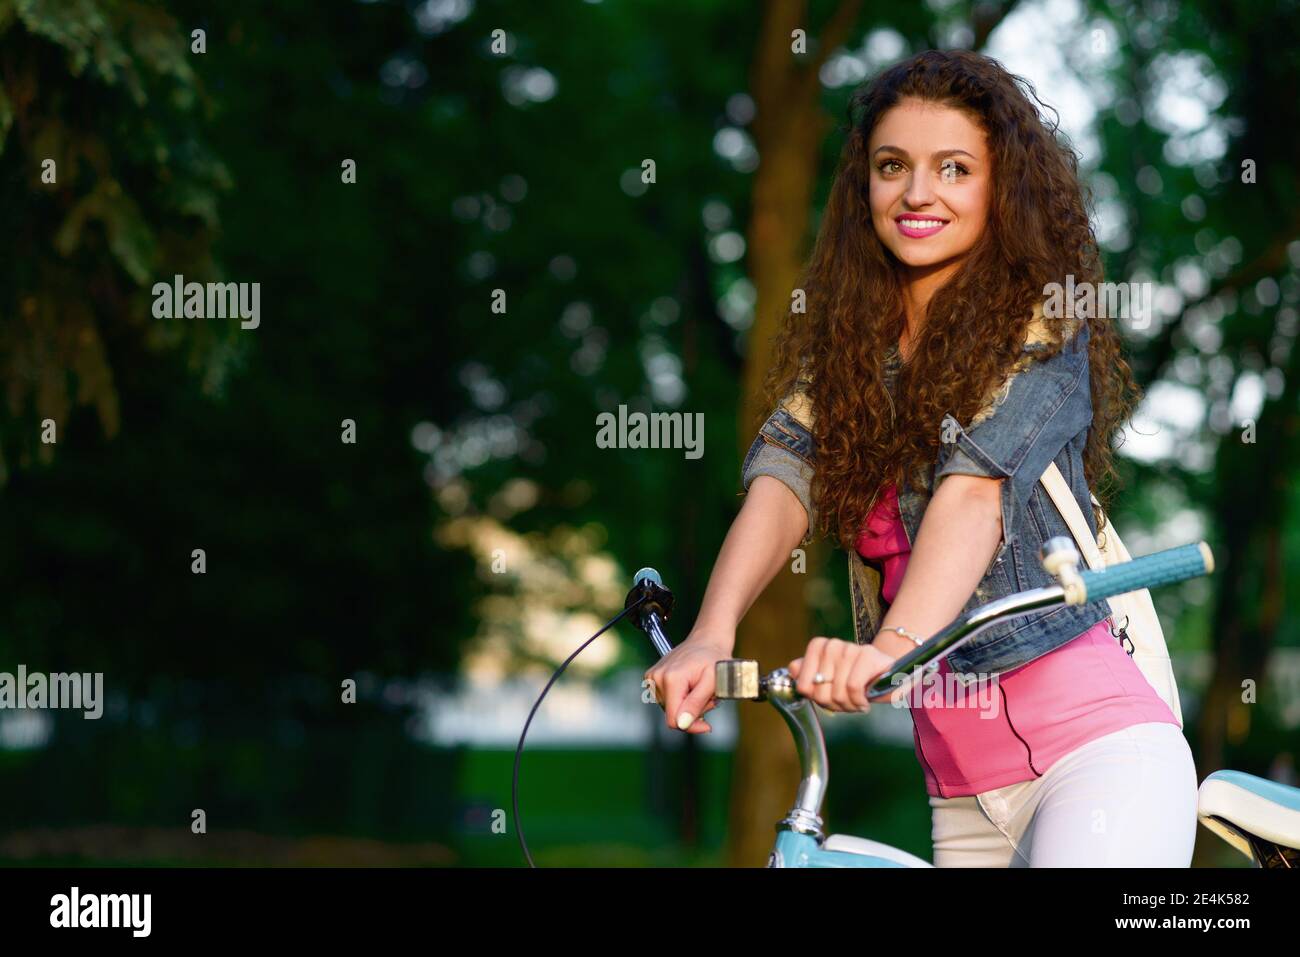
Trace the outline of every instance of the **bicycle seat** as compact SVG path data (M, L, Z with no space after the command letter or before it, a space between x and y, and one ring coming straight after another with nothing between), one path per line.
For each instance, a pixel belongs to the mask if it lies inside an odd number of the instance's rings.
M1210 774L1200 786L1198 794L1198 816L1201 823L1260 866L1293 867L1300 863L1300 789L1236 770L1221 770Z

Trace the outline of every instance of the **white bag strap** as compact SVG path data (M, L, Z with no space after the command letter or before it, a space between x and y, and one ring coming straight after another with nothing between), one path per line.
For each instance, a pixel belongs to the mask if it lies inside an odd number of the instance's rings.
M1128 638L1130 645L1128 651L1149 683L1175 716L1179 729L1183 727L1181 707L1173 668L1149 591L1142 591L1114 597L1105 600L1112 610L1112 627L1117 609L1124 615L1123 635L1128 635L1128 626L1135 625L1136 631ZM1105 561L1100 549L1090 532L1085 518L1079 505L1058 467L1052 462L1044 471L1041 482L1069 527L1090 568L1104 568ZM1137 623L1130 621L1130 615L1137 617Z
M1045 489L1066 522L1090 569L1104 568L1106 563L1085 519L1084 515L1066 481L1055 462L1050 462L1040 480Z

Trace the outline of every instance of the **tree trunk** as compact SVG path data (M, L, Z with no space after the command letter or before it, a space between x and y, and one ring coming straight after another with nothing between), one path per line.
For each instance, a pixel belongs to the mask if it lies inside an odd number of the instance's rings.
M815 49L811 38L806 58L792 53L792 30L809 27L804 3L774 2L766 3L751 82L757 115L752 127L761 161L753 183L753 204L748 235L748 271L756 288L756 306L744 370L739 435L742 453L754 439L753 426L767 414L760 388L772 355L772 337L788 308L808 244L812 193L816 183L821 146L833 121L820 110L817 73L825 54L841 44L857 17L860 3L846 0L832 17ZM730 866L763 866L772 847L775 823L791 809L800 775L793 742L779 715L770 707L739 707L740 730L732 779L728 857ZM765 671L782 666L801 654L811 636L803 585L814 566L811 554L807 573L796 575L787 569L779 573L753 606L738 634L737 655L758 660Z

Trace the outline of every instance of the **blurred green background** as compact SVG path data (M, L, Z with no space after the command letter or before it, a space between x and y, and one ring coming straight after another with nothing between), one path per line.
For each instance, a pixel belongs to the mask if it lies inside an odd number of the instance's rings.
M1294 2L700 2L145 2L0 0L0 370L0 670L104 672L106 714L0 712L0 863L520 865L510 789L514 745L532 702L556 665L619 609L633 569L654 564L677 594L674 640L684 637L738 500L740 453L754 433L743 375L776 312L762 285L773 260L796 266L826 195L848 94L873 71L921 48L976 47L1032 81L1080 152L1110 280L1159 282L1160 321L1129 336L1133 367L1148 396L1119 459L1125 483L1114 518L1134 555L1205 537L1219 561L1215 576L1154 594L1179 670L1187 728L1201 775L1229 766L1293 783L1300 724L1300 626L1289 603L1300 566L1300 351L1294 347L1300 299L1300 12ZM775 816L752 822L736 809L792 800L788 741L755 732L724 705L707 741L669 733L637 688L651 651L627 626L592 644L546 698L522 763L521 816L540 865L758 864ZM929 809L903 714L832 719L829 826L929 856ZM705 413L705 454L596 447L595 416L619 407ZM151 287L180 273L188 280L260 283L260 327L226 319L154 319ZM843 561L816 549L787 629L793 658L809 635L850 633ZM799 214L755 230L764 196L796 197ZM1246 863L1202 828L1197 863ZM784 150L806 162L805 177L769 160ZM806 31L807 52L791 52L791 27Z

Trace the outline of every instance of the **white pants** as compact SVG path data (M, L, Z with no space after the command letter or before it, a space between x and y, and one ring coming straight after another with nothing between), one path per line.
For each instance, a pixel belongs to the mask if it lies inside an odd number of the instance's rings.
M1198 780L1191 752L1181 729L1171 723L1139 723L1087 743L1059 758L1040 777L969 796L949 798L931 797L934 865L943 867L1190 867L1197 827Z

